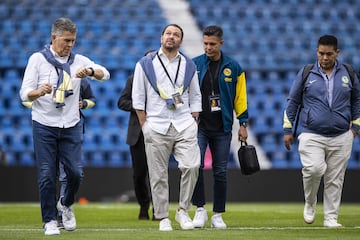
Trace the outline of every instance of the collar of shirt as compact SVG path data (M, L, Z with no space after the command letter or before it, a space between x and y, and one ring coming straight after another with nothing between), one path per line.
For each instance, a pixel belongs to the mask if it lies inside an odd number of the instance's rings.
M158 52L159 58L155 57L153 61L154 67L156 70L157 84L160 84L162 88L167 94L169 96L170 96L179 90L176 88L182 85L183 81L183 77L185 73L185 68L186 64L185 58L181 56L181 55L178 51L177 56L170 61L160 47L160 49ZM179 66L178 80L176 77ZM178 64L181 58L181 62L180 67ZM163 64L163 66L159 59L160 58ZM164 66L167 70L165 72ZM174 82L176 78L176 82Z
M166 105L166 102L162 99L158 95L148 83L147 95L148 95L146 104L147 120L150 126L154 131L162 134L166 134L171 124L172 124L179 133L193 123L193 119L191 115L191 111L189 105L189 96L188 92L183 93L182 98L184 105L175 110L169 110ZM177 83L177 85L181 85L184 80L186 61L179 52L175 58L170 61L166 56L161 49L158 52L159 56L163 62L172 79L175 79L176 72L179 58L182 58ZM157 57L155 57L153 63L158 83L160 83L165 92L170 96L176 91L170 81ZM201 99L199 99L200 103Z
M53 49L53 45L51 45L50 48L50 50L54 56L59 62L64 63L68 60L69 56L65 56L63 57L59 56Z
M336 61L333 69L330 75L331 76L327 76L327 75L322 69L320 66L319 62L318 61L319 70L325 82L325 83L327 90L327 97L329 106L332 106L333 95L334 83L334 77L337 66L337 61Z
M161 59L164 63L166 66L169 62L173 62L176 61L176 63L178 59L181 58L181 55L179 51L178 51L176 55L173 59L169 60L168 58L163 51L161 47L158 52L158 56L159 55Z

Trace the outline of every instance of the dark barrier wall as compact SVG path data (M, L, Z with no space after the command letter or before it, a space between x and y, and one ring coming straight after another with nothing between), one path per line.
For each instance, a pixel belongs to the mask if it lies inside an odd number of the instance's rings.
M228 175L228 194L227 198L229 202L267 202L271 201L292 202L303 202L303 195L301 173L300 169L292 170L265 170L257 173L249 177L241 175L240 170L231 169ZM132 178L132 169L126 168L85 168L85 177L81 186L78 197L84 197L91 201L135 201ZM19 202L38 201L38 196L36 172L36 168L4 167L0 167L0 202ZM358 185L360 181L360 170L348 170L345 179L343 194L343 202L360 202L360 189ZM170 199L173 203L178 201L179 179L179 173L177 169L172 169L169 174L170 182ZM208 202L212 202L212 171L205 171L205 184L207 187L206 198ZM319 193L319 201L322 201L322 195Z

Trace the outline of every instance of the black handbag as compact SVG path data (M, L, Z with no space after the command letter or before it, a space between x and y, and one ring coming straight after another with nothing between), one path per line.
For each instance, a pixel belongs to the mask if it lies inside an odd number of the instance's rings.
M241 169L242 174L246 175L250 175L260 171L260 167L259 164L255 147L252 145L248 145L246 141L241 141L241 145L238 151L238 157Z

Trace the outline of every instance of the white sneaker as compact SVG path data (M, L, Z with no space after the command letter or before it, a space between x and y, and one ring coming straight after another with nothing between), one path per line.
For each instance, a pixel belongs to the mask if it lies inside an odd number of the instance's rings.
M60 233L60 231L57 226L57 222L56 220L52 220L52 221L45 223L44 228L44 234L47 235L59 235Z
M72 206L67 207L61 204L61 199L60 199L57 204L57 208L62 217L63 225L66 231L72 231L76 229L76 221L75 216L73 211Z
M305 223L310 224L312 224L314 222L315 218L315 207L313 205L306 203L305 203L303 215Z
M226 225L224 222L220 213L216 213L218 214L214 214L211 219L211 227L213 228L222 229L226 229L227 226Z
M181 209L179 210L177 210L176 213L175 219L180 225L183 230L195 229L192 221L188 214L185 210Z
M336 219L327 219L329 220L324 220L324 227L333 228L338 228L343 227L342 224L338 223Z
M195 228L203 228L205 225L205 223L208 219L208 217L206 209L202 207L198 207L196 210L196 212L193 220L193 224Z
M167 218L165 218L161 220L159 224L159 231L171 231L173 230L171 225L171 221Z

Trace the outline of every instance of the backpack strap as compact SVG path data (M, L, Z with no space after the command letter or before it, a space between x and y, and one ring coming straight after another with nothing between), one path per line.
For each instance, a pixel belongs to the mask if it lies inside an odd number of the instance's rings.
M348 73L350 77L350 79L352 83L352 85L354 84L355 74L355 72L353 68L350 64L346 63L343 64L347 70Z
M312 69L314 64L307 64L304 68L302 74L302 89L304 89L305 83L310 73L311 69Z

